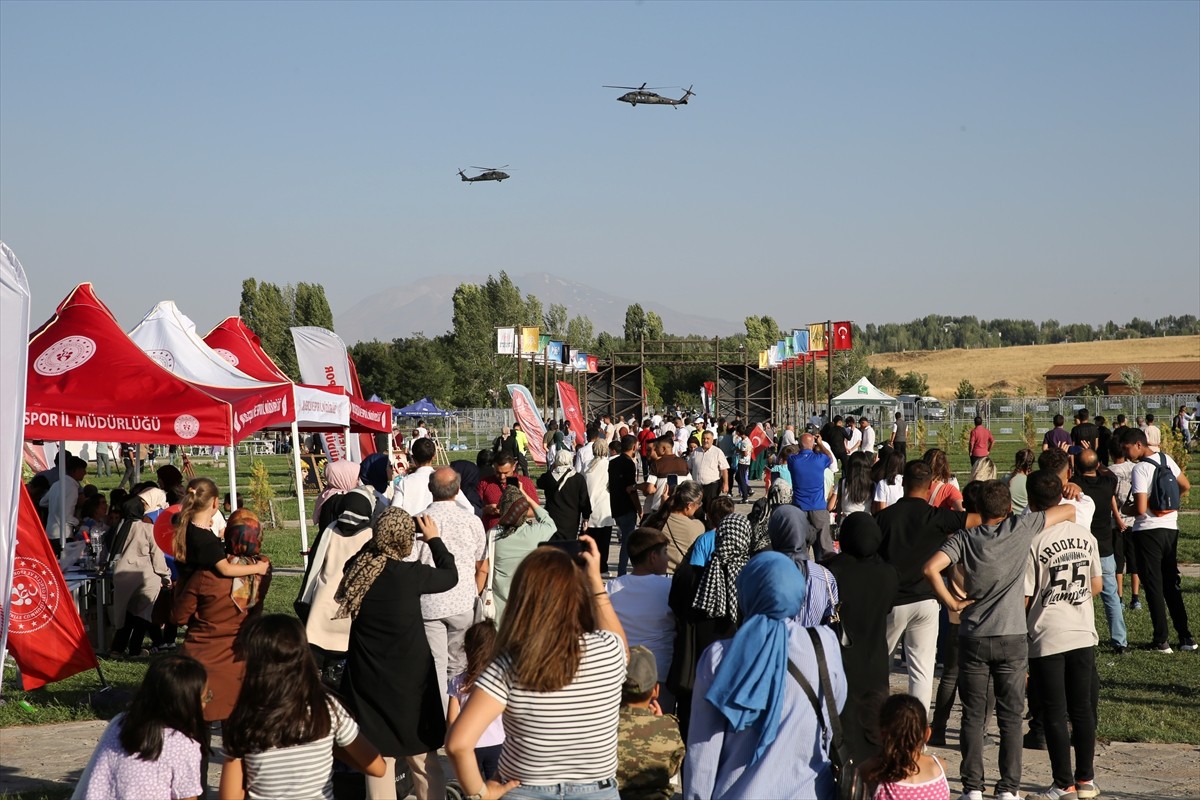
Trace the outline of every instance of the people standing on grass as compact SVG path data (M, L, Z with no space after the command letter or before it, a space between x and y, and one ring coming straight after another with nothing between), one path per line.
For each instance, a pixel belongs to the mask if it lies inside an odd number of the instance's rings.
M1004 480L1008 484L1014 513L1019 514L1023 513L1027 505L1026 490L1026 484L1028 476L1032 471L1035 463L1035 457L1033 451L1027 448L1022 448L1015 455L1013 468L1009 474Z
M984 426L982 417L976 416L974 420L974 426L969 434L968 451L972 468L980 459L989 457L994 443L994 438L989 429Z
M1114 517L1115 530L1114 556L1116 563L1116 589L1118 599L1123 603L1124 576L1127 572L1130 576L1132 596L1128 607L1132 612L1143 608L1139 597L1140 587L1136 552L1132 529L1135 519L1130 503L1132 499L1132 474L1135 463L1125 458L1120 435L1115 434L1110 442L1108 472L1118 480L1115 494L1118 510Z
M1107 470L1101 471L1097 452L1084 448L1075 458L1075 472L1072 479L1092 501L1096 509L1090 527L1090 532L1097 542L1098 556L1102 570L1102 588L1096 593L1101 595L1110 635L1109 644L1117 654L1123 653L1128 645L1126 628L1120 597L1117 591L1114 519L1119 513L1116 496L1118 484L1116 477Z
M1153 626L1152 651L1167 654L1172 652L1169 640L1168 614L1177 634L1179 649L1192 652L1198 649L1189 627L1188 615L1180 588L1180 575L1177 558L1180 495L1190 490L1190 483L1173 458L1165 452L1152 453L1145 431L1132 429L1122 434L1122 448L1127 459L1136 462L1131 475L1131 501L1125 505L1134 515L1133 534L1140 575ZM1171 481L1158 473L1169 472L1174 478L1174 492L1170 492Z
M902 412L896 412L894 416L894 421L893 430L888 443L891 448L901 456L902 461L906 458L907 430L907 423L904 418Z

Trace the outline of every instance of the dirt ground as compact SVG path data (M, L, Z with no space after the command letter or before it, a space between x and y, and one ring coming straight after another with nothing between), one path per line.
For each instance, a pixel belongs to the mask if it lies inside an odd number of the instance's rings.
M106 724L102 720L51 725L0 729L0 798L19 793L49 793L53 797L72 787L84 768ZM1200 783L1200 748L1188 745L1125 743L1116 742L1097 746L1097 781L1105 798L1137 800L1197 797ZM1023 790L1031 792L1046 788L1050 781L1049 763L1045 752L1024 750ZM934 752L945 761L953 791L959 791L958 717L956 712L951 721L947 748L935 748ZM994 726L984 755L989 785L996 780L997 746ZM892 677L892 690L903 691L906 677L897 671ZM215 791L219 778L219 766L210 768L208 786ZM213 764L221 763L218 755Z

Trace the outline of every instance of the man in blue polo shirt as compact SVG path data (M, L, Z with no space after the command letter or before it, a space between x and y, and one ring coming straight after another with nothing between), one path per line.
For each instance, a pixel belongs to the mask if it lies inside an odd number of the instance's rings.
M792 480L793 504L805 513L809 525L819 533L811 538L817 551L814 555L817 562L835 555L832 539L826 480L826 471L832 468L833 460L826 452L814 450L819 446L820 436L806 433L799 437L800 452L789 457L787 463Z

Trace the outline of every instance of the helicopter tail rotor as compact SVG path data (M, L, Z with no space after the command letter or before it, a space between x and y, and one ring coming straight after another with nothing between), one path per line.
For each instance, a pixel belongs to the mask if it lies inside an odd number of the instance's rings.
M692 90L692 86L689 86L684 95L679 102L681 104L687 104L689 97L696 95Z

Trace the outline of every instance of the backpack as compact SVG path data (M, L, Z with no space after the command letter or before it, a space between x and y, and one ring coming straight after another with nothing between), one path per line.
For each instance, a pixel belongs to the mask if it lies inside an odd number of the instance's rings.
M1149 457L1142 460L1155 464L1155 470L1148 494L1148 508L1161 516L1167 513L1178 511L1180 507L1181 493L1177 479L1168 465L1168 458L1166 454L1159 452L1160 460L1154 461Z

